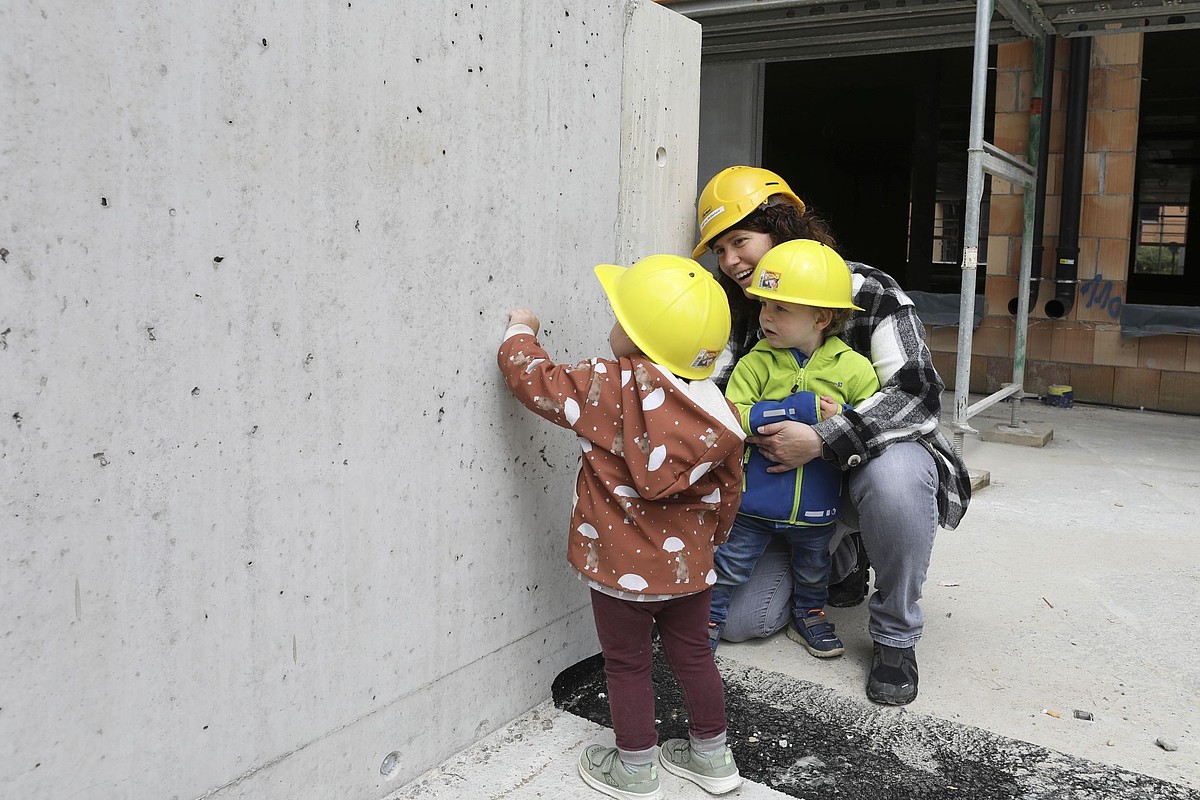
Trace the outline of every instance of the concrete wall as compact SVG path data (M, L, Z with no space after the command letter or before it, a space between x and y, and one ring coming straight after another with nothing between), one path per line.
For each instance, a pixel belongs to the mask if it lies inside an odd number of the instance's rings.
M576 457L572 438L528 415L506 395L493 362L507 307L525 303L543 314L546 343L565 361L602 349L610 318L591 265L690 247L698 114L699 26L652 3L542 3L110 0L104 3L22 0L2 5L0 176L0 795L7 798L378 797L545 698L556 672L597 650L585 593L564 562L564 533Z
M701 72L699 146L697 180L697 196L714 175L732 165L761 166L763 101L764 93L765 63L760 61L703 63ZM715 257L707 252L699 260L713 272L718 269ZM698 240L699 233L693 208L691 231Z
M740 164L756 166L761 165L762 141L762 119L764 108L765 63L761 61L703 63L701 75L701 105L698 172L699 190L715 174L728 166Z

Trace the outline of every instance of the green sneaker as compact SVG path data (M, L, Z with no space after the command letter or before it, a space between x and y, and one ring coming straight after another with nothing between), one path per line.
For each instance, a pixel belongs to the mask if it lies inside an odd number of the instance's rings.
M589 745L582 753L579 760L579 771L582 778L589 786L609 796L623 800L657 800L661 797L660 784L656 767L653 763L637 767L627 767L620 759L617 749L600 745Z
M712 794L722 794L733 790L741 784L741 777L729 747L710 755L693 751L687 739L669 739L661 745L659 756L660 764L669 772L693 782Z

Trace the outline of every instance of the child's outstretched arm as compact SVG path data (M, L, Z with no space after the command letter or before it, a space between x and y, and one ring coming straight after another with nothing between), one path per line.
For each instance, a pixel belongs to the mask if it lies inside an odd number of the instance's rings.
M504 337L497 354L498 364L509 390L528 409L559 426L572 428L592 406L592 394L598 396L608 375L606 365L596 359L569 366L556 364L541 346L536 337L540 327L538 316L528 309L518 308L510 311Z

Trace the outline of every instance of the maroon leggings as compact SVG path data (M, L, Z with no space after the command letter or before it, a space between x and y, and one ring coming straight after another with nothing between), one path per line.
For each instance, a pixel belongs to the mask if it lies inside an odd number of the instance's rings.
M642 602L626 601L592 590L591 599L596 628L604 657L610 708L617 747L624 751L643 751L658 745L652 678L651 626L656 621L667 661L681 686L688 715L689 731L693 738L710 739L726 731L723 685L708 644L708 619L711 593L710 589L700 593L662 601Z

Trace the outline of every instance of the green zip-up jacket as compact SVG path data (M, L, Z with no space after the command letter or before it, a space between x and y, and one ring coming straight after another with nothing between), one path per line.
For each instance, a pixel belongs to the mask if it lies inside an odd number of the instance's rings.
M819 421L819 397L826 394L843 406L856 407L879 391L881 387L871 362L837 337L829 337L809 358L797 349L776 349L763 339L736 364L726 389L726 398L735 405L744 431L749 434L765 422L791 419L813 425ZM801 526L825 525L834 521L841 506L842 474L836 466L818 458L796 469L780 473L767 473L766 468L772 465L753 445L746 445L744 489L739 514Z

